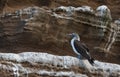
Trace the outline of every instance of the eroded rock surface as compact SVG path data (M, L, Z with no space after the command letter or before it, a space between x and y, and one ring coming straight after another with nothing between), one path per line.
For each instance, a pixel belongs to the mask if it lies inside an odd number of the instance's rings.
M62 56L52 55L47 53L30 52L26 52L17 54L11 53L0 53L0 70L2 70L1 72L7 71L7 75L5 76L4 74L0 73L1 76L6 77L13 77L11 76L20 77L26 76L24 77L30 77L35 76L33 77L45 76L49 77L53 76L58 77L64 76L69 77L95 77L99 75L99 77L105 77L103 76L111 77L111 76L115 77L119 77L120 75L120 65L107 63L96 61L95 62L94 66L91 66L87 60L80 60L74 57L68 56Z
M0 73L1 74L5 75L2 77L13 77L13 75L17 77L20 76L25 76L27 77L29 72L29 76L33 77L42 76L72 76L70 75L77 77L81 76L85 77L94 76L114 76L118 77L120 76L119 72L120 72L119 68L120 68L118 64L120 64L119 58L120 58L119 52L120 48L120 23L119 19L114 22L113 22L110 10L106 5L99 6L95 11L92 7L88 6L79 6L75 7L71 6L63 6L55 7L61 4L66 5L66 1L70 4L68 0L57 0L58 3L51 2L46 4L46 0L42 2L42 0L40 1L41 5L38 6L48 6L51 8L45 7L40 7L42 8L35 6L27 7L28 5L25 6L28 8L21 7L24 9L14 10L9 11L7 10L9 9L5 7L12 5L8 2L11 0L7 0L3 6L1 5L4 9L0 9L2 12L0 15L0 63L1 69L3 69ZM84 68L77 58L71 57L70 56L75 56L70 46L69 40L71 39L67 37L68 32L69 33L73 33L71 32L76 32L80 35L81 39L81 41L85 43L88 47L89 48L92 55L96 60L105 61L114 63L118 63L117 64L102 63L98 61L95 61L96 65L95 68L90 66L90 67L95 70L91 72L86 72ZM53 58L48 59L44 58L42 58L44 53L35 53L36 51L39 52L46 52L46 53L48 57L49 56L53 56L54 55L47 54L48 53L60 55L69 55L67 58L63 56L62 57L58 56L54 56L55 60L52 60ZM27 51L30 53L20 53L21 52L25 52ZM41 56L38 54L42 54L41 58L36 56ZM67 65L71 67L68 70ZM74 3L73 5L80 5L75 3ZM21 54L12 54L14 53L19 53ZM8 53L7 52L11 54L5 54L3 53ZM6 73L7 70L7 75L2 73ZM58 62L57 64L56 60L60 62ZM29 54L29 58L27 57ZM28 60L32 60L32 62L30 61ZM37 60L38 62L35 61ZM71 64L72 61L72 66Z
M73 7L66 7L62 6L57 8L50 9L35 7L30 7L15 11L16 12L2 14L0 18L1 29L0 34L1 48L1 52L12 52L27 51L37 50L39 51L44 50L47 52L62 55L73 55L73 53L70 47L69 43L69 39L67 36L68 33L76 32L80 35L82 42L86 43L94 57L101 60L119 63L119 37L119 26L112 22L110 12L108 8L108 12L105 12L106 14L102 16L99 15L99 11L95 10L88 6L78 7L77 8ZM107 53L109 57L105 57ZM10 51L7 51L7 49L10 49ZM106 58L108 59L103 59Z

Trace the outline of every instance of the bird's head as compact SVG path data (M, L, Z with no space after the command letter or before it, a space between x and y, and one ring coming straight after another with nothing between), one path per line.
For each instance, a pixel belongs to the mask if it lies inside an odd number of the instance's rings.
M69 35L69 36L75 39L80 41L80 38L78 34L76 33L67 34Z

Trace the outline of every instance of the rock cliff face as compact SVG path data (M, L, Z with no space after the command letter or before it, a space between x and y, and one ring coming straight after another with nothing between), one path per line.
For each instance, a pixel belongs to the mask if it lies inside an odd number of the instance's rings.
M3 77L36 77L54 77L97 77L95 76L104 77L104 76L111 77L119 77L120 75L120 65L107 63L97 61L96 59L95 64L94 66L91 66L87 60L80 60L74 57L68 56L59 56L46 53L30 52L25 52L23 53L16 54L12 53L0 53L0 71L1 69L0 74ZM6 73L8 74L3 74Z
M19 49L23 50L32 51L31 48L36 49L40 51L43 50L45 50L51 53L62 55L73 55L73 53L69 44L69 39L67 36L68 33L76 32L80 35L81 39L81 41L86 43L94 57L101 60L119 63L118 61L119 59L119 27L118 29L119 26L112 22L111 21L110 11L106 12L106 14L101 16L98 9L96 11L91 8L87 6L80 7L74 8L76 7L65 7L61 6L63 7L53 8L52 10L44 8L34 7L29 7L24 9L18 10L14 12L10 13L1 14L1 30L0 34L1 38L1 52L5 52L6 51L6 47L10 48L11 52L19 52ZM109 56L110 57L106 57L107 59L104 60L103 58L105 58L106 54L107 51ZM95 56L98 54L102 56ZM29 48L25 49L27 48L25 47L31 47ZM112 60L110 60L111 58L112 56ZM21 47L23 48L18 48Z
M43 0L45 1L41 0L33 0L35 1L29 0L25 0L24 2L20 0L13 0L15 1L11 0L0 0L0 11L2 11L3 9L4 12L9 11L13 11L17 9L26 7L31 6L35 6L33 5L38 6L46 6L50 8L57 7L62 5L63 6L71 6L78 7L83 5L87 5L90 6L95 9L99 6L104 4L105 5L106 5L110 8L112 13L110 14L112 14L112 18L114 19L118 19L118 17L120 18L119 14L120 12L118 9L120 9L119 5L120 1L116 0L112 1L114 0L83 0L85 1L81 0Z
M75 55L72 50L69 43L70 39L67 35L69 33L75 32L79 34L81 38L81 41L85 43L88 47L90 50L91 55L96 59L102 61L103 61L120 64L119 58L120 58L119 52L120 48L120 20L116 20L114 23L114 19L116 19L116 16L114 15L111 16L111 11L113 15L113 10L111 10L106 6L104 5L98 7L94 4L98 2L92 2L88 0L91 4L89 4L85 1L76 0L75 2L71 0L52 0L54 1L48 0L39 0L39 3L37 0L33 1L26 0L25 2L22 2L18 0L10 1L12 0L0 0L0 8L1 12L0 17L0 53L1 51L0 58L0 69L4 69L5 70L0 72L1 73L5 73L7 66L11 68L6 70L10 73L9 77L14 75L13 74L11 75L11 69L14 74L15 75L19 76L17 71L16 70L18 67L22 69L18 71L25 74L27 73L23 72L24 67L30 72L31 76L45 75L54 76L62 76L61 71L65 71L63 75L64 76L68 76L72 75L76 77L83 76L87 77L88 76L95 76L99 73L101 77L106 75L107 76L120 76L119 73L120 70L112 71L112 73L111 74L108 68L105 72L104 69L105 68L100 66L100 71L97 68L97 72L92 73L87 71L87 75L83 75L79 74L85 72L85 70L76 65L76 67L71 67L73 71L70 71L70 69L61 69L60 67L59 72L57 68L54 64L53 63L53 67L55 66L55 68L51 68L52 62L48 67L44 65L44 61L42 64L43 70L36 69L37 67L41 67L41 64L40 66L35 62L36 65L29 63L25 61L19 63L19 61L16 61L17 58L15 57L15 63L13 59L13 58L8 59L11 61L7 61L7 60L4 53L13 53L28 52L31 54L33 54L29 52L42 52L60 55L64 55L75 56ZM113 5L107 1L103 2L105 1L99 1L104 4L105 2L108 6ZM89 6L80 6L83 4L96 6L97 8L93 8ZM15 2L19 2L18 5L12 5L12 3L17 3ZM27 67L31 67L31 66L35 67L36 71L32 68L26 68ZM115 65L115 67L119 67L119 65ZM96 62L96 64L101 64L98 62ZM25 65L23 67L19 64ZM52 69L47 71L46 70L46 69ZM12 68L13 65L16 68ZM67 58L66 61L69 63ZM61 5L66 5L64 6L59 6ZM8 75L7 75L3 77L7 77ZM41 57L38 57L41 59L42 55ZM101 75L101 71L102 69L102 73ZM118 2L115 3L119 3L119 0ZM24 6L22 5L27 4ZM10 55L13 56L14 58L14 55ZM33 5L38 5L36 6ZM37 6L42 6L40 7ZM20 9L18 10L15 9ZM19 56L18 59L20 58ZM77 60L76 58L75 61ZM12 61L11 63L9 62ZM60 66L63 67L65 66ZM78 72L75 71L80 71Z

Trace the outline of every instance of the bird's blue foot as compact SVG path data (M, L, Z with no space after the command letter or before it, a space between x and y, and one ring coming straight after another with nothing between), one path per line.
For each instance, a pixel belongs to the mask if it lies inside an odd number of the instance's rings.
M82 59L82 56L80 55L77 56L78 59Z

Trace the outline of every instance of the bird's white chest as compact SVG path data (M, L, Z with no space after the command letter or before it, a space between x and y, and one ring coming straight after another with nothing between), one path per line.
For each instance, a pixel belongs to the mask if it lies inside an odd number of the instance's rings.
M79 54L75 48L74 43L75 39L72 39L71 41L71 45L74 52L78 55L80 55L80 52Z

